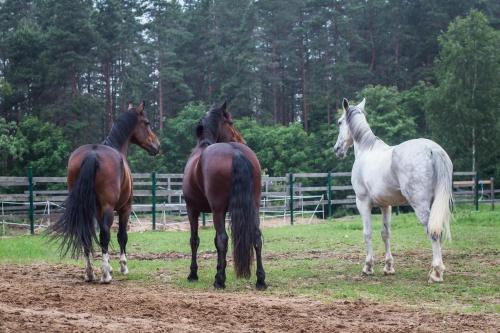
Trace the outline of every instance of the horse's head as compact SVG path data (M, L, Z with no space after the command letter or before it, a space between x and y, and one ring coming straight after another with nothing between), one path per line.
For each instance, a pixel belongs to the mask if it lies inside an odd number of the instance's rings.
M144 106L145 102L143 100L138 107L134 108L130 102L129 107L129 111L132 111L136 113L138 117L137 123L131 134L131 142L136 144L146 150L149 154L153 156L159 153L160 143L157 137L151 129L149 121L144 113Z
M226 109L226 101L220 107L213 107L210 111L205 113L203 117L199 122L196 131L199 143L204 142L208 142L209 144L221 142L233 142L246 143L239 132L234 128L231 114Z
M356 106L350 106L348 100L344 98L343 101L343 111L342 116L338 119L339 133L336 143L333 148L335 153L338 158L343 159L345 158L348 150L353 144L353 139L349 128L348 121L354 113L358 110L364 113L365 99L360 103Z

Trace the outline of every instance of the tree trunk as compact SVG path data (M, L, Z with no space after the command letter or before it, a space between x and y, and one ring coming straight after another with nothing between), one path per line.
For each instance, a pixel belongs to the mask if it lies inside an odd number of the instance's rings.
M75 71L72 76L72 96L74 97L78 95L78 75Z
M369 36L370 40L371 55L371 59L369 68L372 72L373 71L375 67L376 57L376 52L374 40L373 34L370 26Z
M395 59L396 66L397 65L399 65L400 61L400 38L398 34L396 41Z
M159 104L159 126L160 132L163 128L163 91L162 72L161 70L163 65L163 61L162 56L160 51L159 60L159 79L158 84Z
M369 42L371 50L371 57L369 69L372 71L374 70L376 62L376 51L373 30L374 32L373 25L373 12L369 9L368 8L369 22Z
M277 60L275 46L274 42L272 42L272 56L271 61L272 75L271 86L272 84L273 104L273 116L274 124L278 124L278 102L276 82L277 80L277 73L276 69L277 65Z
M104 72L105 88L106 108L107 118L107 122L108 130L112 130L111 129L113 122L113 106L111 92L111 61L109 60L105 60L104 62L104 66L103 70Z
M308 109L306 91L306 58L304 40L307 37L302 33L299 47L300 57L301 84L302 93L303 111L303 119L304 129L307 133L309 128L308 123ZM303 23L302 12L299 23L300 27L303 27Z
M207 74L208 88L208 104L210 105L212 102L212 86L211 69L209 65Z

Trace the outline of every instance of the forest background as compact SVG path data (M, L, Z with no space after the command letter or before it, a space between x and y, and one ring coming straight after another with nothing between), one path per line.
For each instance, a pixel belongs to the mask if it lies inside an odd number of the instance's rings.
M353 154L345 161L335 159L332 149L337 134L336 121L343 96L355 103L366 97L368 120L375 134L391 145L417 137L431 138L441 144L453 159L455 171L479 170L481 178L494 176L500 179L500 2L493 0L351 0L186 0L182 1L96 0L0 0L0 176L25 175L30 164L36 176L65 175L67 159L72 150L84 143L99 143L104 139L113 121L126 107L128 101L147 100L146 112L162 143L162 154L153 159L137 147L131 149L129 158L133 172L181 172L195 141L194 128L200 117L211 105L227 100L231 113L248 144L257 153L266 174L283 175L288 172L350 171Z

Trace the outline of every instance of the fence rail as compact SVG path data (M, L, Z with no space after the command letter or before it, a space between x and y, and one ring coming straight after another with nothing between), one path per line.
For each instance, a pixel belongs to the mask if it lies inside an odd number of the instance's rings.
M290 223L294 224L294 215L298 213L320 214L324 217L334 216L336 210L340 208L355 208L355 197L350 180L351 172L328 172L326 173L292 173L279 177L262 175L262 190L261 211L263 215L278 215L290 218ZM26 212L30 223L31 232L34 232L35 217L59 210L67 196L66 183L66 177L33 177L29 168L27 177L0 177L0 223L5 222L5 216L13 216L22 217ZM133 173L134 185L134 198L133 209L134 213L151 213L153 230L155 227L157 213L168 214L186 214L185 204L182 193L182 174L164 173ZM494 179L479 180L476 172L453 172L453 189L456 203L473 203L478 210L479 202L490 203L493 210L500 194L500 189L495 189Z

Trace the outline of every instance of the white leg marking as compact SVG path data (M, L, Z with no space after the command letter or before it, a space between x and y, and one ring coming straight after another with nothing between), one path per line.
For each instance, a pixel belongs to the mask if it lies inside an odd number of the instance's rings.
M367 202L363 201L356 197L356 204L363 221L363 228L366 250L366 257L364 266L362 272L367 275L371 275L374 273L373 268L374 258L373 260L372 241L372 235L371 212L371 205Z
M122 274L127 275L129 271L127 265L127 259L125 253L122 253L120 256L120 270Z
M90 282L95 280L95 275L92 267L90 255L89 256L85 255L85 272L84 279L86 282Z
M429 273L429 281L430 283L437 282L442 282L443 280L443 276L445 268L445 267L442 261L441 245L439 240L432 240L433 257L432 264L432 268L430 272Z
M392 207L390 206L381 208L383 216L383 224L381 232L381 235L385 245L385 250L386 254L385 256L384 275L393 275L395 272L393 263L393 259L390 247L390 239L391 233L390 229L391 217Z
M101 282L104 283L110 283L112 279L111 272L111 267L109 263L109 255L108 253L104 253L103 255L102 262L102 273Z

